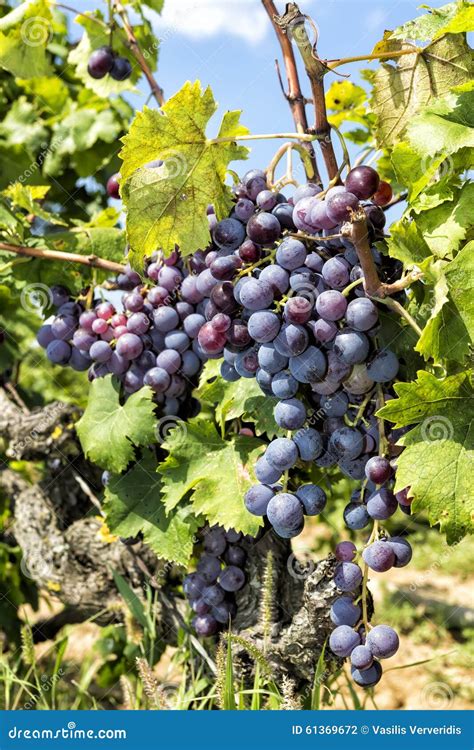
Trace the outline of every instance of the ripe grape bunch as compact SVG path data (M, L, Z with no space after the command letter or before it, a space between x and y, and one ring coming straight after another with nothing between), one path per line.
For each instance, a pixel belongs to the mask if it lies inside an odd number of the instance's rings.
M196 571L186 576L183 582L183 590L195 614L192 624L198 636L203 637L214 635L223 627L229 625L229 620L234 619L236 612L235 593L245 586L245 571L246 551L238 544L242 539L242 534L233 530L226 531L217 525L202 532L203 542L203 549L200 555Z
M364 212L370 243L383 239L384 207L392 199L391 189L371 167L359 166L348 173L345 184L324 190L311 182L298 187L291 198L269 188L264 171L251 169L234 188L235 200L230 216L218 221L212 206L207 210L212 243L183 261L177 248L167 259L158 249L145 266L145 280L128 266L115 280L123 295L121 311L108 300L98 300L88 310L60 287L52 290L56 316L39 330L38 339L52 362L88 371L91 380L111 373L120 379L127 395L149 385L164 414L191 413L183 411L205 360L222 358L221 375L228 382L254 377L264 395L275 399L274 415L280 434L270 442L254 468L258 482L248 490L243 501L251 514L264 516L279 536L290 539L302 532L305 517L321 514L327 502L325 491L315 483L300 484L297 471L314 464L321 470L337 467L346 476L362 482L362 489L353 496L343 515L346 523L353 531L375 524L362 557L365 570L400 564L392 545L405 547L407 541L389 540L378 524L392 515L398 507L409 513L408 491L395 497L392 490L396 463L395 435L386 436L374 414L392 394L391 388L400 366L395 352L380 344L383 331L379 316L380 305L365 295L358 253L342 227ZM332 608L349 607L353 617L347 623L339 618L330 647L339 655L349 655L356 646L368 647L374 639L366 616L367 580L357 564L351 559L339 558L334 583L343 593ZM217 602L201 601L202 582L215 587L217 578L208 582L198 569L184 586L196 612L196 633L209 636L217 627ZM372 244L371 251L380 281L392 282L400 275L401 265L383 254ZM364 686L375 683L382 673L377 661L364 668L354 656L354 680ZM338 627L350 628L352 649L337 646ZM373 647L373 658L384 658L389 649ZM212 529L212 534L225 541L225 531ZM228 602L225 622L236 613ZM118 189L118 174L108 192ZM380 550L385 551L384 564L380 563Z
M117 55L110 46L102 46L92 52L89 59L87 69L90 76L95 79L102 79L109 74L112 79L119 81L123 81L129 78L132 72L132 67L130 62L127 58Z

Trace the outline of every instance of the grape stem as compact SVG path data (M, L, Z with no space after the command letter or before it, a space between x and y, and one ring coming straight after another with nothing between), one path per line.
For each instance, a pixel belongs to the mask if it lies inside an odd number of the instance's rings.
M380 280L372 253L367 226L367 218L363 207L352 213L352 219L341 227L341 235L347 238L354 244L362 270L364 279L364 288L368 296L378 300L378 301L407 287L422 277L421 271L413 271L401 279L391 284L384 283Z
M308 179L313 179L317 176L313 169L311 161L308 154L303 145L291 142L287 142L278 148L267 169L267 178L270 186L275 187L275 172L279 163L286 153L290 158L292 150L296 150L300 155L302 161L305 168L305 172ZM292 175L291 160L289 157L289 163L287 168L287 172L284 179L287 182L284 184L296 183Z
M418 325L414 319L402 305L398 302L389 297L385 298L379 298L373 295L372 299L379 303L383 304L393 311L397 313L406 320L408 324L412 327L420 338L422 334L422 329Z
M320 137L315 134L291 133L286 132L284 133L258 134L252 134L237 136L225 136L208 139L207 144L211 145L223 143L230 143L238 141L257 140L266 140L283 138L285 139L292 138L300 140L304 142L312 142Z
M362 585L362 595L361 599L362 607L362 620L367 634L370 628L370 625L368 619L368 615L367 600L368 590L367 586L368 582L369 570L367 563L364 563L364 567ZM370 545L376 538L378 534L378 521L374 521L374 523L371 534L367 542L366 546Z
M289 105L297 132L308 133L308 124L305 105L306 101L301 90L298 72L295 57L291 40L276 22L278 14L273 0L262 0L263 6L269 17L281 48L288 82L288 92L284 88L277 59L275 62L278 76L283 94ZM315 178L320 183L320 178L315 153L311 144L304 144L309 158L309 163L303 160L307 179Z
M73 13L81 17L83 17L96 23L106 30L108 30L108 24L104 21L91 14L87 14L82 12L71 6L61 3L54 3L55 8L61 8L65 10Z
M116 273L121 273L125 271L125 267L121 264L100 258L95 255L83 255L70 253L42 248L19 246L6 243L0 242L0 250L24 256L39 258L46 260L76 263L89 266Z
M364 278L362 277L358 279L349 284L348 286L344 288L342 292L341 292L344 297L347 297L353 289L359 285L364 282Z
M128 43L131 51L148 82L154 97L160 107L164 105L165 100L162 88L158 84L149 66L137 40L132 26L130 23L127 12L119 0L113 0L113 6L114 10L120 17L123 25L123 29L127 37Z
M391 52L381 52L377 54L371 54L324 61L329 71L332 71L341 65L368 60L373 60L394 59L409 54L420 54L425 51L421 48L414 46L412 48L393 51Z
M316 44L312 44L309 39L305 24L309 18L302 14L296 3L288 3L284 14L274 19L275 23L280 27L285 34L294 40L302 57L306 72L310 81L315 117L314 132L320 142L321 150L330 181L335 178L340 182L338 175L339 170L331 138L331 128L328 121L325 99L324 82L324 76L327 71L327 67L317 54L316 49Z

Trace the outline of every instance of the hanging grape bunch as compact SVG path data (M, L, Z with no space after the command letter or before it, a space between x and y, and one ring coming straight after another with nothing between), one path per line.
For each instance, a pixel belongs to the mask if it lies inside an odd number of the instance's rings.
M183 584L183 590L195 615L192 624L197 634L203 638L216 634L220 628L227 626L236 615L235 595L245 584L245 571L246 551L238 544L242 538L242 534L233 530L226 531L216 526L202 532L203 548L198 561L196 571L185 577Z
M131 76L132 70L131 64L127 58L117 55L110 46L103 46L91 53L88 63L87 69L90 76L95 79L102 79L108 75L115 80L119 81L123 81L127 79Z
M391 199L391 190L371 167L361 166L350 171L343 186L335 186L326 191L311 182L298 187L290 199L268 187L265 171L251 169L234 188L235 203L230 216L218 222L211 206L207 212L213 244L183 262L178 248L166 259L158 249L146 264L144 279L128 266L115 280L123 295L120 311L108 300L97 300L89 310L69 298L66 289L53 289L56 316L37 333L50 361L88 371L90 380L110 374L120 379L127 395L149 385L164 415L182 414L203 364L209 359L222 359L221 376L228 381L254 377L265 395L279 400L273 410L276 423L286 434L272 440L254 467L258 481L243 498L248 512L265 517L278 535L289 539L302 533L305 516L319 515L327 503L326 491L314 484L297 485L291 473L300 464L314 463L320 468L338 467L344 475L364 483L343 512L347 527L356 530L375 522L371 538L362 555L363 564L374 570L408 562L407 556L390 555L393 545L409 547L405 539L390 541L376 526L400 508L409 513L409 494L396 498L392 491L394 476L388 443L374 414L388 396L400 363L393 352L376 344L380 326L378 305L365 295L363 273L355 246L341 228L363 210L369 242L382 239L385 217L382 209ZM334 581L343 594L333 607L336 628L329 647L339 656L348 656L359 646L367 651L371 642L368 622L360 619L363 575L353 553L349 559L340 558ZM223 599L220 579L206 580L212 572L221 577L207 547L196 572L186 579L184 589L196 614L194 626L198 635L210 635L235 615L235 603ZM365 687L376 682L382 674L378 660L363 668L358 650L352 660L354 680ZM399 271L398 264L370 247L381 280L393 281ZM119 175L112 175L106 188L110 196L118 197ZM225 544L224 531L214 528L208 535ZM372 658L384 658L390 649L373 649ZM201 578L210 592L205 599ZM201 575L207 564L211 572Z

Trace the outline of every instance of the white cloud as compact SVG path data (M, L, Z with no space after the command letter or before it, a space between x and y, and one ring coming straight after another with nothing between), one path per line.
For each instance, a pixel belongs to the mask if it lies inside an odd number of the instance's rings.
M158 35L166 40L175 34L180 34L193 39L204 39L222 35L233 35L245 40L248 44L258 44L265 38L271 27L267 16L259 0L166 0L161 17L154 14L153 25Z

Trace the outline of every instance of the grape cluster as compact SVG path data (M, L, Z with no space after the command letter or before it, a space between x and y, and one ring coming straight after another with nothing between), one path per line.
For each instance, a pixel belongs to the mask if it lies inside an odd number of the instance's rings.
M71 300L68 291L60 286L52 288L52 299L56 309L54 318L39 329L37 336L38 343L46 349L47 358L56 364L69 366L76 370L88 370L90 380L112 373L122 381L125 394L134 393L145 385L151 388L165 415L177 415L182 404L188 398L205 359L197 340L198 334L205 321L202 295L195 289L194 280L182 263L177 251L165 260L160 253L155 253L146 269L146 282L128 266L116 281L124 293L120 311L109 301L97 300L90 309L85 309L81 303Z
M130 62L127 58L117 55L110 46L102 46L92 52L89 59L87 69L90 76L95 79L101 79L108 75L115 80L119 81L123 81L129 78L132 72L132 67Z
M334 579L336 585L342 593L333 603L330 613L331 620L336 627L332 632L329 641L329 645L333 653L340 657L350 657L352 677L357 684L365 688L374 686L381 679L382 669L379 660L393 656L399 648L398 634L389 625L378 625L372 628L367 620L366 590L363 590L361 596L356 596L363 581L363 572L355 560L360 556L354 543L347 541L338 543L335 551L338 562L335 570ZM362 550L361 558L367 568L382 573L392 567L403 567L411 561L412 550L408 541L402 537L389 537L384 535L375 540L371 538Z
M246 553L239 543L242 539L242 534L233 530L226 531L217 525L203 532L203 548L199 558L196 571L186 576L183 582L183 589L195 614L192 624L198 636L207 637L216 634L219 629L229 624L229 620L233 620L236 614L235 593L245 585L245 569Z

